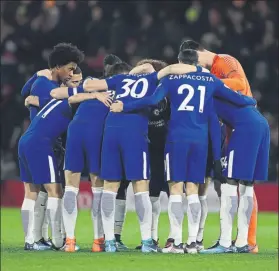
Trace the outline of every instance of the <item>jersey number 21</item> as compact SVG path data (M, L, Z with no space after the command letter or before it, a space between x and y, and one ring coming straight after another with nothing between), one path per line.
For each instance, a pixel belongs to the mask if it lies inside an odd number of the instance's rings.
M190 102L194 95L195 91L193 87L191 85L187 84L182 84L178 89L178 94L183 94L184 90L188 89L188 94L185 98L181 104L178 109L178 111L194 111L194 106L187 104ZM198 88L196 88L200 91L200 95L199 112L203 114L205 95L205 86L198 86Z

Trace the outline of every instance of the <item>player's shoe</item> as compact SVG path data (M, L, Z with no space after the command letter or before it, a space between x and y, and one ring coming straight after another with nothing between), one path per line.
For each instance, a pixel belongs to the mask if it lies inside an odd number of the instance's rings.
M203 240L199 241L196 241L196 247L198 252L204 249Z
M172 238L168 238L165 244L164 248L169 248L169 247L174 245L174 239Z
M233 246L231 246L227 248L220 245L214 248L211 248L203 250L202 250L198 253L203 254L216 254L229 253L233 253L237 252L235 247Z
M51 248L50 246L46 246L41 244L38 244L38 242L36 243L30 244L26 242L24 246L24 250L31 251L39 251L50 250Z
M249 245L249 253L254 253L255 254L259 252L259 250L258 245L254 245L254 246Z
M184 254L184 248L182 243L177 246L173 244L168 246L169 247L166 247L162 249L162 253L167 253L180 254Z
M220 244L219 243L219 239L210 247L206 249L213 249L219 246Z
M64 238L64 243L63 241L64 245L58 250L65 251L66 245L66 238ZM75 246L75 252L80 250L80 248L76 243Z
M117 251L122 252L127 251L130 249L120 240L118 241L116 241L116 245Z
M98 239L94 239L92 246L92 252L104 252L105 250L105 242L104 238L100 238Z
M158 253L156 252L161 252L161 249L155 244L154 243L152 239L151 238L147 240L143 240L142 243L141 251L144 253L149 253L153 252Z
M51 242L49 245L48 241L47 243L42 237L39 241L35 242L40 248L39 250L50 250L51 248Z
M186 243L184 250L185 250L185 253L192 254L197 254L198 252L196 242L193 242L189 245Z
M105 252L113 253L117 251L116 244L115 240L109 240L107 241L106 239L105 244Z
M153 239L152 240L154 244L154 245L159 246L159 238L157 241ZM142 246L142 244L138 246L134 249L138 250L141 250Z
M63 247L59 249L62 250L66 252L76 252L76 240L75 238L71 239L72 238L66 238L66 242L64 246L61 246Z
M50 238L49 237L46 241L43 237L41 240L43 240L44 243L51 247L52 246L52 242Z

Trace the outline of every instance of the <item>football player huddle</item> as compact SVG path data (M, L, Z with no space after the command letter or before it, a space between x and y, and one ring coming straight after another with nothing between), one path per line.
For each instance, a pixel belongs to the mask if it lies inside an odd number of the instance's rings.
M113 252L130 250L120 239L126 212L126 193L130 182L133 189L142 242L137 248L144 253L156 252L167 253L211 254L228 253L257 253L256 233L257 219L257 202L253 187L255 180L267 180L270 134L268 123L257 109L245 74L239 62L230 55L219 55L208 51L195 41L187 40L180 45L177 64L169 65L163 61L154 59L143 59L132 67L113 54L104 57L104 69L102 78L87 77L84 81L79 66L85 55L73 44L61 43L55 46L49 56L48 64L49 69L38 71L27 81L22 90L22 94L25 98L25 106L29 108L31 124L19 141L18 151L21 179L24 183L25 195L21 210L25 239L24 250L59 250L67 252L75 252L79 250L75 235L75 230L78 211L77 204L81 175L86 169L90 178L93 197L91 215L94 235L92 245L92 252ZM220 201L220 237L212 247L205 249L203 243L203 235L208 211L206 198L208 186L214 180L214 186ZM167 192L168 199L169 234L163 247L159 246L158 231L161 191ZM185 203L187 207L188 237L185 243L182 237ZM238 232L235 240L231 239L234 215L238 218ZM51 228L51 240L48 235L48 228Z

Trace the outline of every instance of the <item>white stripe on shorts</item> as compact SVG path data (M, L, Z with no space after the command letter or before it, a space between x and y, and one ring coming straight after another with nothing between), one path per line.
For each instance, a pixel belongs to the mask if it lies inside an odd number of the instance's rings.
M228 178L232 178L233 165L234 155L234 150L232 150L232 152L231 150L229 154L228 167Z
M53 162L53 160L51 156L48 156L49 167L50 171L50 181L51 183L55 183L56 182L55 177L55 172Z
M170 181L170 173L169 158L169 153L167 153L166 156L165 165L166 169L167 181Z
M147 179L147 165L146 152L143 152L143 179Z

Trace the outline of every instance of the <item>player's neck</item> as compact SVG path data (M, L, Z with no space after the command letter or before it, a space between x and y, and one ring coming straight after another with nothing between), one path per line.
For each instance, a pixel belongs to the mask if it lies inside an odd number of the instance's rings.
M214 60L214 59L216 56L216 54L212 52L208 51L206 51L207 59L206 57L207 62L206 60L207 63L206 64L208 68L211 68L213 64Z
M59 79L58 74L53 71L52 72L52 81L58 82L59 84Z

